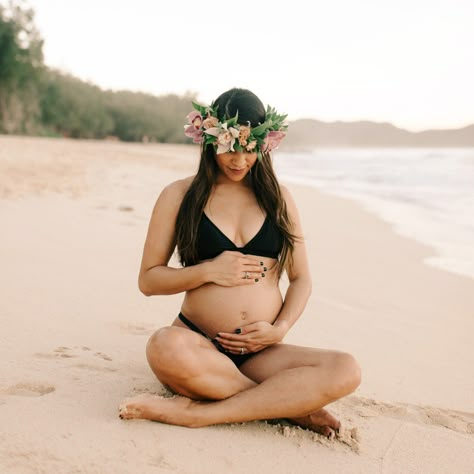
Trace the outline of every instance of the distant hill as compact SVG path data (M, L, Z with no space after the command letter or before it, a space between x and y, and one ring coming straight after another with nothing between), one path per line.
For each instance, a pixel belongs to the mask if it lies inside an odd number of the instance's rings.
M418 132L412 132L397 127L389 123L380 123L367 121L347 122L338 121L334 122L327 122L311 119L302 119L290 122L287 138L282 144L281 149L305 149L319 147L474 147L474 124L458 129L436 130L429 130Z

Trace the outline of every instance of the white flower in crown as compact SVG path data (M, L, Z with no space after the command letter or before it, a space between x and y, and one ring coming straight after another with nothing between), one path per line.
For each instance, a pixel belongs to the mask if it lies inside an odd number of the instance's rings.
M213 127L203 131L204 133L217 137L217 148L216 153L219 154L225 153L229 151L234 151L234 145L236 140L239 136L239 130L233 127L228 127L228 123L224 123L219 127Z

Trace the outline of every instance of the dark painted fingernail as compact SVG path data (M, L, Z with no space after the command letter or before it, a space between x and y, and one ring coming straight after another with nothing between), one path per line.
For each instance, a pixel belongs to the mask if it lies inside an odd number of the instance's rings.
M242 333L242 329L241 328L237 328L235 331L236 334L241 334Z
M255 281L256 282L258 282L260 280L256 278Z
M267 271L267 267L264 267L264 271Z
M265 273L262 273L261 276L264 277L265 277Z
M263 266L264 264L264 262L260 262L260 265Z

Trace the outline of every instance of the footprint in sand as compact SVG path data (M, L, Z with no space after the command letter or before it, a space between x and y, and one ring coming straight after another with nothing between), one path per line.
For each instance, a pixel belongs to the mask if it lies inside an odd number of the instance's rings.
M85 351L91 351L90 347L84 346L80 346L82 347L75 346L72 348L65 346L59 346L50 353L35 353L34 356L40 358L45 358L49 359L58 358L75 358L80 356L80 350Z
M68 358L81 358L82 360L86 359L86 361L75 364L73 366L85 369L106 372L114 372L117 370L102 364L98 365L97 362L100 362L96 359L100 359L103 361L110 362L114 359L102 352L94 352L89 346L75 346L71 347L63 346L59 346L50 353L37 353L33 355L36 357L45 359Z
M52 359L57 358L73 358L78 357L78 355L71 352L73 349L70 348L65 346L59 346L50 353L35 353L34 356L38 358Z
M178 467L173 463L168 461L166 457L162 455L161 455L156 458L149 461L149 465L168 471L174 471L178 470Z
M0 391L1 394L17 396L33 397L37 397L42 396L55 391L55 387L51 385L34 383L19 383L9 387Z
M132 323L126 322L124 323L117 323L121 330L121 332L133 335L150 335L156 330L156 326L152 324L146 323Z
M79 364L74 364L74 368L75 367L87 370L101 372L115 372L118 370L117 369L109 367L101 366L91 363L77 363Z
M107 361L112 361L112 358L111 358L107 355L103 353L99 352L95 352L94 354L95 356Z
M445 427L454 431L462 433L474 433L474 414L472 413L419 405L415 405L403 403L393 404L387 403L365 398L352 396L338 401L341 406L364 418L381 416L385 416L411 422Z

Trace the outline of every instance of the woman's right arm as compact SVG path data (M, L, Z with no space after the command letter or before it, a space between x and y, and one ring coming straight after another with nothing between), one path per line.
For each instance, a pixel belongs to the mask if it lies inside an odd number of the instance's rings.
M154 207L150 221L144 247L138 282L140 291L146 296L175 294L196 288L206 283L211 282L225 286L232 286L250 284L254 283L254 277L261 272L258 261L254 258L243 255L237 252L224 252L214 259L184 268L177 268L169 267L168 264L176 245L175 227L178 211L192 178L188 178L171 183L163 189ZM246 270L253 278L246 280L241 277Z
M150 221L144 247L138 282L140 291L147 296L173 294L195 288L207 282L206 267L202 265L196 265L180 269L167 266L176 245L175 234L175 225L179 208L190 181L189 178L171 183L162 190L155 204Z

